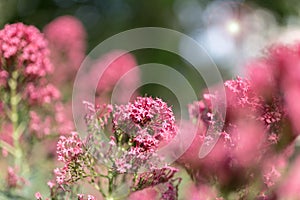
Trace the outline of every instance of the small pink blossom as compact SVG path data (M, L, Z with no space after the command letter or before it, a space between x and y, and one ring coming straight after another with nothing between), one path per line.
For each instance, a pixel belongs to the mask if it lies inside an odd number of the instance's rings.
M67 137L65 136L60 136L60 138L57 144L57 148L58 160L63 162L66 163L70 162L77 159L77 157L83 153L83 143L76 132L72 132L71 136Z
M51 181L48 181L47 184L50 189L51 189L55 186L55 182Z
M88 195L88 196L87 200L96 200L96 198L92 195Z
M42 194L41 196L40 192L36 192L35 194L35 198L38 200L41 200L42 198Z
M78 200L84 200L84 194L77 194Z

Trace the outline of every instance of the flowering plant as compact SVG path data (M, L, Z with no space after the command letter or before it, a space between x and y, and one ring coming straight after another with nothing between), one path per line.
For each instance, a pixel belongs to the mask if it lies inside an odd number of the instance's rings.
M65 119L63 111L61 108L60 93L57 88L47 81L47 76L54 70L49 59L49 52L46 40L37 28L19 23L4 26L6 27L0 31L0 72L1 76L0 87L1 98L0 103L1 107L0 111L1 115L0 126L0 145L3 157L7 158L7 173L6 182L1 184L3 189L9 193L15 190L24 189L24 185L29 185L28 180L32 172L30 168L35 164L30 162L31 160L32 149L28 146L33 146L43 139L47 137L49 138L59 134L64 134L72 128L72 124ZM66 124L60 126L58 122L66 122Z
M73 70L78 68L84 56L85 42L85 33L80 23L71 17L63 17L45 27L46 35L52 44L49 51L47 40L37 28L19 23L6 25L0 32L0 146L2 153L0 164L4 169L0 175L0 199L24 199L28 196L32 199L32 190L36 191L35 198L39 200L77 199L81 200L105 199L110 200L131 199L162 199L166 200L187 199L265 199L299 199L299 137L300 127L298 120L300 109L297 100L300 96L300 47L299 43L290 46L277 44L269 47L263 57L253 60L246 66L247 70L246 76L225 81L221 86L225 89L226 99L221 99L218 93L212 94L204 92L200 100L187 105L190 119L180 122L184 125L179 127L170 106L160 98L145 97L139 96L127 103L119 104L105 104L119 79L136 65L136 61L131 54L118 51L108 54L94 64L101 68L107 64L113 67L107 70L104 79L100 80L97 90L100 104L83 101L86 108L85 123L87 129L83 132L75 132L72 124L68 117L60 92L55 85L64 84L63 78L52 85L49 77L57 65L72 67L70 71L66 69L66 80L72 80ZM177 140L179 134L187 135L195 129L196 134L187 150L173 163L169 163L168 158L159 151L165 147L171 147L175 155L186 141ZM46 174L48 180L53 170L52 179L47 183L49 191L48 195L42 194L39 183L35 181L35 171ZM50 27L61 27L66 22L78 32L65 41L62 36ZM140 80L139 70L126 78L123 87L133 89ZM199 156L200 148L211 145L214 138L220 138L206 157ZM226 106L226 116L214 111L214 106ZM88 81L98 69L87 72ZM64 41L63 53L55 52ZM54 59L66 53L68 59ZM51 163L49 169L40 164L45 162ZM72 37L81 40L73 44ZM116 55L120 55L116 61L111 60ZM56 151L53 147L56 142Z
M159 147L173 138L176 133L175 119L172 111L165 102L158 98L144 97L139 97L133 102L126 105L107 105L95 106L91 103L85 102L88 112L86 116L86 122L88 126L88 136L83 140L80 139L77 133L73 132L69 137L61 136L57 144L57 148L58 160L64 163L63 167L54 170L55 180L51 182L51 198L55 198L58 194L57 191L76 191L75 187L78 181L86 181L90 184L106 199L122 199L126 198L133 192L164 184L166 188L162 195L162 199L175 199L177 195L177 189L180 179L173 176L179 170L169 166L163 161L163 158L156 153Z

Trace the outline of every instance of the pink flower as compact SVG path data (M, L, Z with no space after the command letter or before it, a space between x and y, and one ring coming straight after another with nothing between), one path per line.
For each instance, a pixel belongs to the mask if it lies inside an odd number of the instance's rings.
M14 23L16 24L5 25L4 29L0 30L0 54L4 57L1 63L1 67L6 69L6 71L10 71L12 67L17 67L25 76L36 77L43 77L52 71L52 66L48 58L49 54L47 43L43 36L38 29L33 26L27 26L21 23ZM16 66L12 66L10 61L13 57ZM5 60L5 63L2 62Z
M161 199L164 200L177 200L178 198L178 184L180 183L181 179L178 180L180 180L175 186L174 181L167 182L165 185L166 189L161 195Z
M175 118L171 109L165 102L158 98L154 99L150 97L138 97L133 103L129 103L126 105L116 106L114 113L114 121L113 119L114 128L117 130L125 131L125 133L130 134L136 134L140 131L145 130L157 140L162 141L169 141L176 135L176 131ZM144 136L140 135L139 137L147 137L146 135ZM154 141L153 144L157 144Z
M55 182L51 181L48 181L47 184L51 190L55 185Z
M214 188L209 186L209 185L200 184L200 185L189 184L186 188L185 195L186 199L193 200L204 200L209 199L213 200L213 199L217 200L217 192Z
M281 100L285 103L280 103L283 110L288 111L285 113L290 120L291 120L293 128L296 130L293 134L298 135L300 129L299 127L299 123L296 122L300 111L298 104L294 102L298 97L300 92L299 91L300 79L299 75L300 71L300 43L296 43L295 45L288 45L276 44L267 49L267 53L264 58L250 63L248 66L249 70L248 76L250 76L251 84L255 91L263 97L267 101L273 98Z
M255 109L255 108L259 102L259 99L257 95L256 95L251 87L249 80L240 78L238 76L236 80L230 80L225 82L224 85L226 89L227 101L228 107L231 108L244 108Z
M299 197L300 185L300 172L299 168L300 164L300 160L299 157L293 162L292 166L287 175L283 180L280 185L278 189L277 193L280 199L296 199Z
M38 200L41 200L42 198L42 194L41 196L40 192L36 192L35 194L35 198Z
M57 148L58 160L63 162L66 163L70 162L77 159L77 157L83 153L83 143L76 132L72 132L71 136L68 137L64 136L60 136L60 138L57 144Z
M7 184L9 188L16 188L18 185L19 178L15 172L15 170L11 167L8 168L7 179Z
M87 200L96 200L96 198L92 195L88 195L88 196Z
M64 106L61 102L57 102L55 105L55 119L57 126L57 132L62 135L64 135L69 134L73 129L74 131L74 125L72 119L72 109L69 104L65 105Z
M45 136L50 134L51 130L51 121L50 117L47 117L43 120L41 120L40 116L35 112L34 111L30 111L29 115L30 115L29 129L31 130L31 133L35 134L38 138L42 138Z
M16 188L22 187L24 185L25 181L22 177L20 177L17 173L18 170L16 168L8 167L7 175L6 180L7 187L11 189Z
M86 77L88 84L92 78L98 80L99 76L96 75L101 72L103 73L98 82L98 86L96 92L96 102L101 103L110 103L111 93L119 80L128 72L137 66L136 61L132 54L120 50L116 50L108 53L104 55L93 63L91 70L88 73ZM128 97L128 91L134 90L138 89L138 84L140 81L140 73L138 69L135 69L135 71L122 80L119 86L121 87L120 93L118 95L118 99L116 99L118 103L129 102L127 101L131 99L127 99L124 97ZM129 94L129 97L133 95L134 96L136 94ZM113 60L116 56L118 59Z
M83 197L84 199L84 194L77 194L78 200L84 200Z
M51 84L43 85L39 85L37 86L32 83L28 83L26 86L24 94L24 98L28 98L29 103L32 105L40 105L52 103L54 101L59 99L60 97L60 93L58 89Z
M57 84L66 83L73 80L76 74L77 68L78 70L83 60L85 55L86 45L86 32L81 22L76 18L72 16L60 16L48 24L44 29L45 36L49 42L49 44L51 51L51 60L56 67L54 71L55 75L51 79Z
M158 193L155 189L150 187L151 188L147 188L143 190L135 192L130 195L129 200L142 200L157 199Z
M61 185L66 183L66 179L68 172L68 166L65 165L63 168L58 168L54 169L54 174L56 177L56 183L60 185Z

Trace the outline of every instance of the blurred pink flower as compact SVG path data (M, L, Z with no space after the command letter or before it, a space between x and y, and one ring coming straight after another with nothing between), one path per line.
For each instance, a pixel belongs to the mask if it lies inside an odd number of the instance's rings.
M237 165L244 167L252 167L259 164L261 160L261 156L263 156L263 152L265 147L266 137L265 130L262 123L256 122L246 121L242 121L235 123L237 124L230 133L230 134L234 141L231 142L232 148L232 156L236 159Z
M291 120L293 128L297 130L293 132L294 136L299 134L300 127L298 121L297 117L300 113L300 109L298 105L295 100L300 96L300 51L300 44L299 42L293 45L289 45L275 44L268 49L264 58L251 62L248 66L249 70L248 75L250 78L252 86L256 92L262 95L266 101L270 101L270 99L275 98L283 99L282 107L286 112L287 117Z
M95 61L91 69L86 77L87 83L94 82L89 79L96 79L100 78L96 92L96 102L101 104L102 103L110 103L111 93L114 89L115 85L123 76L137 65L136 61L132 54L120 50L116 50L103 55L102 57ZM128 99L123 99L121 98L125 98L128 91L138 89L138 85L140 80L140 74L138 70L135 70L135 72L125 78L120 84L121 90L117 97L121 99L116 99L118 101L122 103L128 102ZM96 76L101 72L103 72L101 77ZM114 57L117 57L117 59L113 60Z
M273 148L272 144L277 144L281 136L281 132L280 125L285 114L282 108L282 101L278 98L270 98L271 102L267 101L254 90L249 80L238 77L237 79L226 81L224 84L226 90L227 102L227 108L226 119L219 118L218 113L212 113L211 102L212 98L217 98L219 96L204 94L202 100L189 105L190 118L193 123L188 126L184 126L187 132L193 127L197 126L198 132L189 148L177 161L184 166L197 183L207 183L217 178L219 185L227 187L231 184L244 184L251 179L250 174L255 169L260 169L263 160L267 152ZM224 127L222 127L222 132L218 133L220 137L218 141L212 150L205 158L199 159L199 155L200 147L204 144L206 133L209 126L217 126L220 122L224 122Z
M186 188L185 195L184 195L186 199L193 200L220 200L223 198L217 198L217 191L213 188L208 185L201 184L197 186L193 184L189 184Z
M154 200L158 198L158 193L154 188L150 187L136 192L134 192L129 196L129 200L147 200L151 199Z
M49 135L51 132L51 119L50 117L46 117L43 121L40 117L36 112L32 111L30 111L29 115L30 117L29 128L32 134L34 134L38 137L36 138L42 138L45 136Z
M58 100L60 97L60 93L58 89L51 84L43 85L44 86L40 85L37 86L33 84L35 83L28 83L26 86L24 94L24 98L26 98L31 105L39 105L48 104L54 101L54 100Z
M279 187L277 193L280 199L297 199L299 198L300 184L300 158L298 157L294 162L292 165L292 166L287 175L282 182Z
M7 80L9 76L8 72L4 70L1 70L1 67L0 69L0 87L6 86L7 84Z
M8 188L13 189L21 187L25 184L25 179L21 177L17 174L18 170L18 169L10 167L9 166L7 172L6 183Z
M85 56L86 44L86 32L81 22L76 18L72 16L60 16L48 24L44 29L45 36L49 42L49 44L51 51L51 60L55 66L54 73L55 74L52 78L56 85L64 83L64 84L68 84L68 81L73 81L77 71L79 68Z
M35 194L35 198L38 200L42 200L42 194L41 196L40 192L36 192Z
M74 125L72 119L72 109L70 104L65 105L60 102L57 102L55 105L55 111L56 129L57 129L56 131L58 134L65 135L69 134L73 129L74 131Z

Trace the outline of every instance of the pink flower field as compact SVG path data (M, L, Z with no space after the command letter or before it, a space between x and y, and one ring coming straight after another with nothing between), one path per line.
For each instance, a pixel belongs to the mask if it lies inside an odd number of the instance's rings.
M300 43L299 12L282 3L251 1L200 1L196 0L142 3L129 1L85 0L48 0L44 2L37 0L31 2L13 1L0 4L0 24L0 200L200 200L300 200Z

